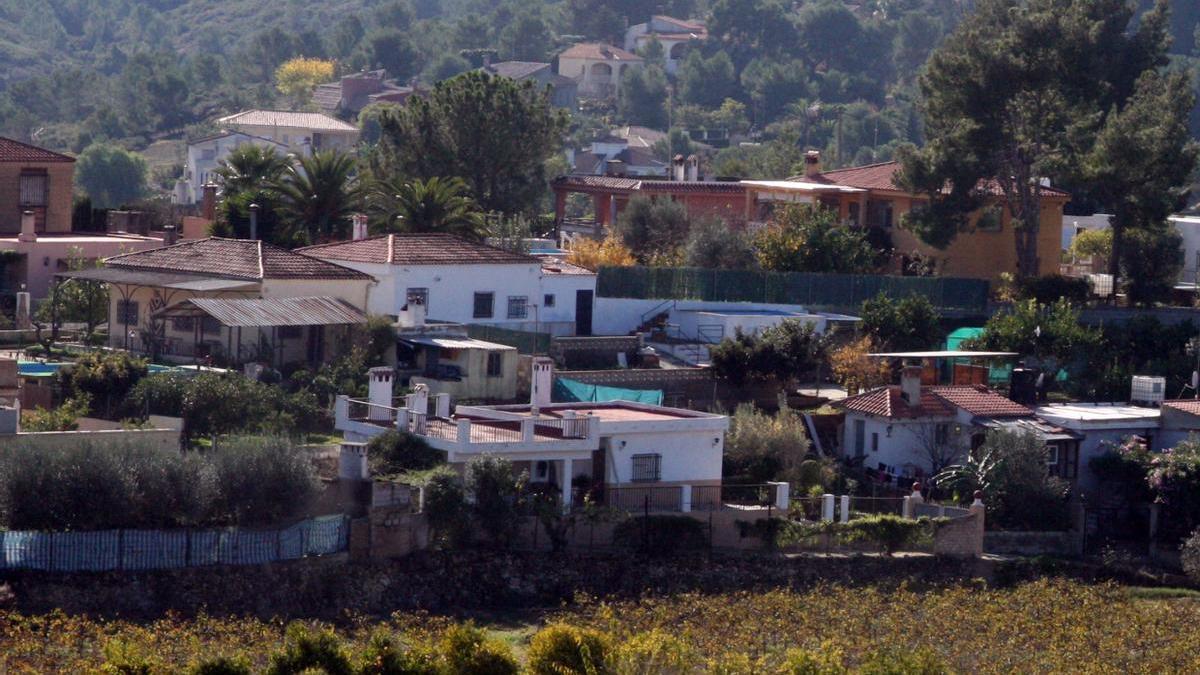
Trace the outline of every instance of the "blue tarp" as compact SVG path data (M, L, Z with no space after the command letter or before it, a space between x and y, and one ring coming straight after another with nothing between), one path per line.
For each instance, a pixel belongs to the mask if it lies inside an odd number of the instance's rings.
M658 405L662 404L664 394L662 390L638 390L589 384L565 378L557 378L554 383L552 396L555 402L600 402L625 401Z

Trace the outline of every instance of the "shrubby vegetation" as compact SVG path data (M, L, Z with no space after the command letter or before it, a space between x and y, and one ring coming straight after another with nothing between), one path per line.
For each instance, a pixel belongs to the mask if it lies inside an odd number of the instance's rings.
M1107 481L1124 496L1139 502L1157 504L1160 510L1158 537L1160 541L1174 545L1186 539L1200 527L1200 437L1193 436L1177 444L1167 452L1151 452L1142 439L1131 437L1110 448L1106 454L1093 459L1089 467L1102 479Z
M114 446L98 446L86 441L46 450L14 441L0 459L0 517L4 528L53 531L269 524L291 515L314 494L319 484L309 455L285 440L266 438L228 438L206 452L182 452L137 440Z
M367 442L368 463L372 475L388 475L411 471L422 471L434 468L444 460L444 453L432 448L419 436L394 429L390 429L372 438Z
M747 334L738 329L732 338L726 337L718 344L710 348L711 369L714 376L740 386L748 381L772 379L784 388L822 364L827 344L824 336L818 335L811 323L788 319L754 334Z
M936 349L943 336L940 324L940 316L927 297L915 294L896 300L882 293L876 297L862 304L860 330L872 339L873 346L890 351L906 351Z
M907 585L896 589L836 587L713 594L688 593L666 597L584 603L557 611L531 637L520 660L488 625L460 625L442 617L397 613L381 624L355 623L340 629L319 623L299 622L288 625L245 618L170 617L144 624L63 616L29 617L12 613L0 614L0 662L11 669L38 672L148 672L233 673L294 672L324 664L325 671L355 674L398 672L441 674L587 672L633 675L648 673L937 673L1084 672L1101 665L1119 672L1195 672L1200 666L1196 650L1200 609L1186 600L1138 600L1121 587L1041 580L1007 589L987 589L972 585L916 590ZM512 636L510 621L493 628ZM1090 639L1079 638L1085 625Z

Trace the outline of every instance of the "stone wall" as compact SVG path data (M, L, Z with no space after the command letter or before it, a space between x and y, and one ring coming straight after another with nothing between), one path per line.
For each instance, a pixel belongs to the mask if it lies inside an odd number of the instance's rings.
M937 528L934 538L934 555L958 558L969 558L981 556L984 551L984 512L982 506L972 507L969 515L952 519Z
M1016 532L992 531L984 533L984 550L988 553L1024 555L1028 556L1045 555L1070 556L1079 554L1079 537L1071 532Z

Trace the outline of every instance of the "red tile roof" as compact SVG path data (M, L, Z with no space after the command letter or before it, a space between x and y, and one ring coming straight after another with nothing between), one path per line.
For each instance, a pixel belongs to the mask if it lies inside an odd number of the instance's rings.
M0 162L76 162L73 157L58 153L8 138L0 137Z
M143 251L118 255L105 259L105 266L134 269L203 274L220 277L255 280L268 279L368 279L372 277L361 272L308 255L291 251L255 240L230 239L211 237Z
M904 419L954 416L956 407L974 416L995 418L1031 416L1032 411L982 386L946 386L922 387L920 406L915 408L909 405L902 399L900 386L891 386L879 388L844 400L835 405L847 410L882 417Z
M703 193L744 193L746 187L737 181L677 181L607 176L568 175L556 178L553 182L553 186L560 186L570 189L594 189L630 192L641 191L660 193L678 193L682 192Z
M380 264L411 265L482 264L539 264L539 260L531 256L472 241L449 234L437 233L414 233L410 234L387 234L365 239L330 243L307 247L297 250L320 259Z
M562 58L574 58L611 61L644 61L641 57L617 47L601 43L579 43L567 49L558 56Z
M896 183L895 176L900 168L900 163L893 161L862 166L824 171L816 176L796 176L795 180L827 183L872 190L908 192ZM982 187L992 196L1004 196L998 181L993 179L986 182ZM1069 193L1050 187L1044 187L1042 190L1044 195L1069 197Z
M1028 416L1032 414L1031 410L981 385L961 385L957 386L937 386L929 388L933 394L941 398L951 405L978 417L1013 417Z
M1200 400L1190 399L1181 399L1177 400L1166 400L1161 403L1161 408L1170 408L1193 415L1200 416Z

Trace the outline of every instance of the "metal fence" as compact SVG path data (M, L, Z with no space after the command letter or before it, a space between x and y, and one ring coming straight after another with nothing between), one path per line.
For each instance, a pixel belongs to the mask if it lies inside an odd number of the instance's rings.
M795 304L811 308L856 309L865 301L882 293L894 297L906 297L912 294L925 296L936 308L984 312L987 308L989 284L986 280L947 277L907 277L901 276L766 272L750 270L719 270L696 268L608 267L599 269L597 285L597 296L615 298L663 299Z
M220 564L227 565L257 564L340 552L348 549L349 519L343 515L312 518L283 529L251 530L237 528L202 530L112 530L88 532L56 532L10 531L0 532L0 569L26 569L61 572L164 569Z

